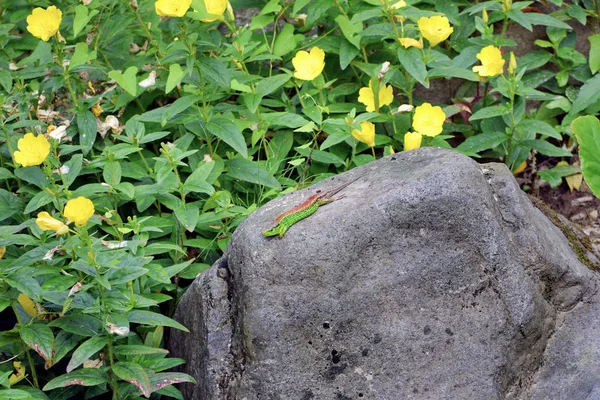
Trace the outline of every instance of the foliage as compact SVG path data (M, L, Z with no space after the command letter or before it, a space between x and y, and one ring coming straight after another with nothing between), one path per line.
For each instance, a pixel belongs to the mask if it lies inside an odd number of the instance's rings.
M0 351L7 357L0 365L0 397L45 399L90 398L107 392L120 400L161 395L182 398L171 384L193 381L188 375L165 371L184 361L165 357L163 328L186 329L170 317L187 284L221 255L240 221L267 201L304 185L395 152L429 146L452 148L472 157L501 160L516 172L540 155L569 160L577 143L571 124L582 143L583 173L596 173L584 150L589 134L577 132L578 117L600 109L600 35L590 36L590 60L575 49L575 34L569 24L587 24L598 17L589 2L567 4L554 0L559 9L551 14L538 13L534 3L503 0L473 3L467 1L309 0L172 0L72 0L42 1L34 8L27 0L3 0L0 4L0 100L3 105L0 126L0 309L17 319L13 327L0 333ZM516 58L518 44L505 36L510 25L545 30L547 39L535 41L539 49ZM580 171L576 165L558 165L538 174L553 184ZM447 104L430 104L429 95L451 81L459 85ZM247 25L235 20L235 14L248 7L259 8Z

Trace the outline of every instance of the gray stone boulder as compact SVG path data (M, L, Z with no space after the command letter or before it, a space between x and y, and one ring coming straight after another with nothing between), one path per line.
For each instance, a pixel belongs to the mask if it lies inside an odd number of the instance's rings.
M390 156L268 203L245 220L236 231L225 255L210 269L198 277L181 300L175 317L192 331L188 334L173 330L169 344L171 355L187 359L185 371L195 376L199 384L183 386L186 399L286 400L373 399L381 400L416 399L553 399L600 399L600 315L597 274L581 263L562 233L522 193L509 170L502 164L479 164L456 152L433 148L425 148ZM275 216L297 205L318 190L328 190L355 178L359 178L343 190L344 198L320 208L315 214L293 226L282 239L262 237L261 232L272 226Z

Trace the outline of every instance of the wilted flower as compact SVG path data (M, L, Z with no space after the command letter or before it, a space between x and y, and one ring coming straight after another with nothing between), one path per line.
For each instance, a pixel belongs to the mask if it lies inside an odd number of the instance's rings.
M418 132L407 132L404 137L404 150L407 151L415 149L420 148L422 139L422 135Z
M34 36L44 41L47 41L58 32L59 27L62 20L62 11L55 6L51 6L46 9L39 7L33 9L32 14L27 17L26 20L28 25L27 30Z
M48 213L48 212L44 211L39 213L36 219L36 225L45 231L48 230L55 231L59 235L66 234L69 230L68 226L62 222L54 218Z
M18 361L13 361L13 365L15 372L9 376L9 384L12 386L19 382L27 377L27 374L25 373L26 369L22 364L22 363Z
M91 107L91 110L93 114L97 117L102 114L103 110L100 104L98 103Z
M360 130L354 129L351 133L353 137L371 147L375 146L374 145L375 133L375 128L374 124L368 121L363 121L365 122L360 123Z
M488 76L494 76L503 73L503 68L505 61L502 57L500 49L490 45L485 47L478 53L476 57L481 61L482 66L475 66L472 68L474 72L478 73L481 77Z
M417 21L418 27L423 37L424 37L429 41L431 46L434 46L447 39L453 33L453 27L450 26L448 18L444 16L433 16L431 17L422 17Z
M325 65L324 59L325 55L324 51L317 47L313 47L310 51L310 53L305 51L298 51L292 61L295 70L294 75L298 79L311 81L321 74Z
M413 119L413 126L414 130L422 135L433 137L439 135L443 129L443 124L446 118L446 117L441 107L437 106L432 106L429 102L416 107Z
M148 77L145 79L139 82L138 85L144 88L147 88L155 85L156 79L156 75L158 74L154 70L150 72Z
M367 87L364 87L359 90L359 94L358 101L365 105L367 112L372 112L376 111L374 93L371 86ZM383 85L379 90L378 99L379 107L391 104L394 99L393 93L393 89L391 85Z
M88 221L94 214L95 210L92 201L82 196L77 197L79 198L69 200L65 206L63 214L69 221L74 222L76 226L80 227L85 225Z
M155 9L156 13L160 16L183 17L190 7L192 0L157 0L155 3Z
M50 151L50 145L47 139L42 135L35 136L33 133L26 133L23 138L19 139L18 144L17 142L18 151L15 151L13 155L16 162L22 165L23 167L39 165L46 159Z
M422 38L418 40L411 38L400 38L398 39L401 45L406 48L414 47L420 49L424 48L423 47L423 43Z

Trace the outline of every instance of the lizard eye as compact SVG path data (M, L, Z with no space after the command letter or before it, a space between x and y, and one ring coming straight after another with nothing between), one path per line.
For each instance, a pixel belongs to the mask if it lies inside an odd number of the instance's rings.
M322 189L321 191L320 189L315 192L317 193L321 193Z

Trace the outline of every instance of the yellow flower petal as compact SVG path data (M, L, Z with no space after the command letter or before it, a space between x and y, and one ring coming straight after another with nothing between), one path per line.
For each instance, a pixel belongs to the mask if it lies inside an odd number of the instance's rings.
M370 85L369 87L364 87L359 90L359 94L358 101L365 105L367 112L374 112L377 110L375 108L374 93ZM393 102L394 98L393 93L393 87L390 85L385 85L379 88L379 107L389 105Z
M36 220L36 224L44 231L49 230L55 231L59 235L67 233L69 229L67 225L60 221L52 217L49 213L44 211L39 213Z
M229 2L226 0L203 0L205 7L207 13L209 14L218 15L218 17L204 18L200 19L201 21L206 22L212 22L218 20L223 20L223 15L229 6Z
M313 47L310 52L302 51L298 51L292 61L295 71L294 76L299 79L311 81L320 75L325 65L324 59L325 55L324 51L317 47Z
M77 197L79 198L69 200L66 205L63 214L69 221L74 222L76 226L80 227L85 225L88 221L94 214L95 210L92 201L82 196Z
M500 49L491 45L484 48L477 54L477 58L481 61L481 66L475 66L471 69L482 77L495 76L503 73L503 68L505 61L502 57Z
M375 143L374 141L375 137L375 125L368 121L360 123L360 130L352 130L351 134L358 140L366 144L371 147L373 147Z
M33 317L37 316L38 312L35 302L31 300L28 296L22 293L20 293L17 299L17 300L27 314Z
M51 6L46 9L38 7L33 10L31 15L29 15L26 19L28 25L27 30L34 36L44 41L47 41L58 32L59 27L62 20L62 14L61 10L54 6Z
M6 248L7 247L3 246L1 247L0 248L0 259L2 259L6 252Z
M413 119L413 127L415 131L423 135L433 137L439 135L443 129L443 124L446 118L446 117L441 107L437 106L433 106L429 103L425 103L420 106L416 107Z
M25 136L18 141L17 146L19 150L15 151L13 155L16 162L22 165L23 167L39 165L44 161L49 154L50 150L50 145L47 139L42 135L35 136L33 133L26 133Z
M404 137L404 150L407 151L415 149L420 148L422 140L422 135L418 132L407 132Z
M160 16L179 17L183 17L190 7L192 0L157 0L155 3L155 9L156 13Z
M431 46L435 46L448 38L453 33L453 27L450 26L448 18L444 16L434 16L432 17L421 17L417 22L418 27L423 37L424 37L429 41Z

